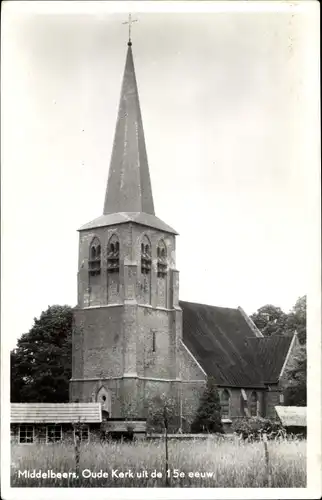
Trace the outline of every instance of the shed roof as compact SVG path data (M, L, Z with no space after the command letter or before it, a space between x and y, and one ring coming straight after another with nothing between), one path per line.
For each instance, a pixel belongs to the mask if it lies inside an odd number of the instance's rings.
M307 411L307 407L285 406L275 406L275 409L280 420L283 426L288 427L306 427L307 423L306 419Z
M11 423L53 423L57 422L62 423L84 422L89 423L98 423L102 422L101 407L100 403L11 403Z

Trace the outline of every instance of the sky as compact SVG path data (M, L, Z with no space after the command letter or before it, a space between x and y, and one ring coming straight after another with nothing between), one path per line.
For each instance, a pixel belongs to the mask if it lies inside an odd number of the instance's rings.
M307 293L311 274L312 231L320 189L319 166L317 161L316 104L312 97L316 89L313 54L317 27L306 9L286 8L282 10L238 11L223 7L215 12L145 12L141 2L132 31L133 51L150 171L156 215L178 231L176 265L180 272L180 299L226 307L242 307L249 315L268 302L289 312L299 297ZM3 328L12 348L18 338L32 326L34 318L52 304L76 305L78 251L78 228L102 214L127 46L127 10L113 14L111 7L93 2L67 2L68 8L59 2L6 2L2 18L2 292Z

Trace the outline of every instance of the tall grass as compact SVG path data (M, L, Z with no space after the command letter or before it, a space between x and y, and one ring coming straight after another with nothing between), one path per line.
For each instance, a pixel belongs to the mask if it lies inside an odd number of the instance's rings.
M80 478L29 478L19 475L19 471L33 471L45 473L49 470L55 472L75 473L75 452L73 446L66 444L44 445L12 445L12 466L11 483L13 487L71 487L75 486L88 487L165 487L164 443L161 439L156 441L142 441L131 443L119 443L115 442L103 444L95 443L81 445L80 468ZM177 469L181 476L176 478L171 474L170 487L265 487L267 476L263 443L259 442L250 443L246 442L208 439L187 441L169 440L169 469ZM284 439L268 442L272 480L272 487L306 487L306 441ZM112 469L124 472L130 470L134 477L112 477ZM84 478L83 473L89 470L94 475L101 471L107 473L108 477L96 477ZM189 477L198 473L212 473L212 477ZM161 473L162 477L156 478L152 476L153 471ZM146 477L137 477L142 471L146 471Z

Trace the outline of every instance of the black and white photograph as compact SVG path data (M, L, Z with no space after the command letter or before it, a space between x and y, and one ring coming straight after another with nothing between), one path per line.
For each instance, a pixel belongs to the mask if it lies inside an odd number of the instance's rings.
M2 4L1 38L2 290L2 443L2 481L6 488L5 499L56 497L66 491L70 498L83 488L95 488L94 497L123 498L266 498L319 498L321 493L321 327L319 59L319 4L313 2L185 2L7 1Z

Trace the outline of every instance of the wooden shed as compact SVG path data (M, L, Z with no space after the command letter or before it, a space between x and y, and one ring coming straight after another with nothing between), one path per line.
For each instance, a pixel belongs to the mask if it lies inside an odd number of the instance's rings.
M37 442L45 444L66 441L74 441L76 431L83 442L88 442L94 438L99 438L102 419L101 404L99 403L12 403L11 405L11 441L21 444L29 444Z
M125 420L121 418L105 418L102 410L101 403L11 403L11 441L20 444L27 444L38 443L47 444L65 441L74 442L76 433L81 441L87 443L91 441L104 440L109 436L114 437L118 437L125 436L132 433L134 438L140 438L145 436L146 432L146 419L141 419Z
M274 406L279 420L288 433L296 434L297 435L306 436L307 426L306 416L307 414L307 407L287 406Z

